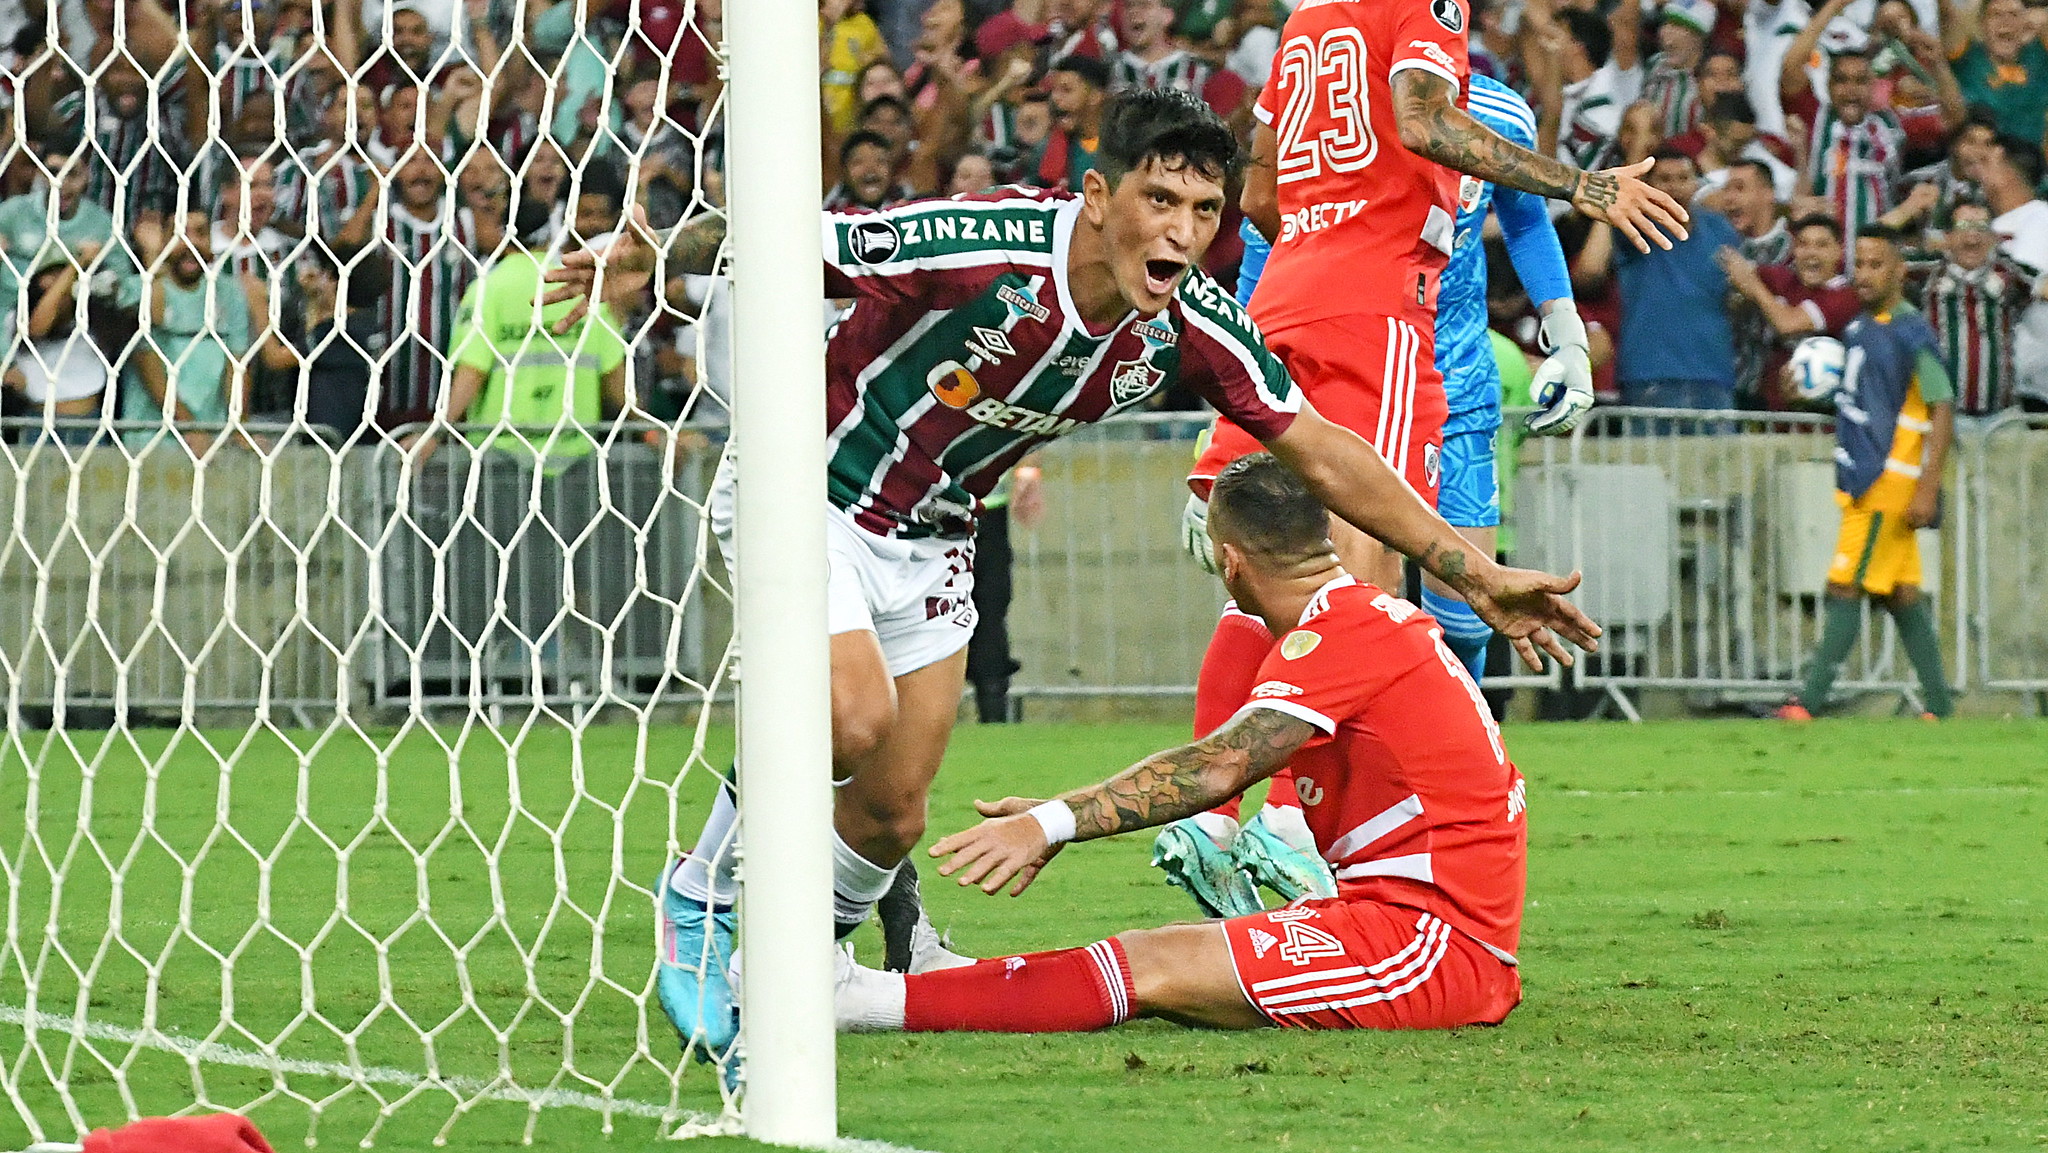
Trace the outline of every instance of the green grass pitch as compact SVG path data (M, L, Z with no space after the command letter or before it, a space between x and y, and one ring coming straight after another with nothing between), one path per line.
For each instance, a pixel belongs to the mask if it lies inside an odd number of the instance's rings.
M1430 1035L1200 1034L1148 1022L1092 1036L845 1037L840 1044L840 1127L849 1134L942 1153L1185 1150L2037 1150L2048 1144L2048 727L2038 722L1830 721L1799 728L1740 722L1512 726L1508 746L1530 779L1531 886L1522 950L1527 1000L1503 1027ZM18 1025L31 971L44 1009L68 1015L82 995L95 1022L131 1028L154 966L166 1032L244 1049L287 1033L284 1058L394 1068L387 1101L427 1066L415 1029L434 1030L433 1062L442 1075L486 1081L503 1066L528 1079L560 1065L563 1020L581 1065L618 1070L636 1049L629 989L645 979L649 911L643 900L601 901L611 869L651 882L668 822L693 832L710 775L693 771L679 791L630 787L635 731L596 727L575 759L563 732L469 733L455 773L432 733L388 736L391 789L377 792L372 754L352 734L295 755L275 736L241 748L225 794L218 765L241 736L128 746L25 747L40 766L32 811L21 747L0 754L0 855L20 885L0 968L0 1051L6 1080L61 1137L70 1129L50 1081L61 1077L91 1124L118 1119L123 1081L46 1031L31 1052ZM1023 899L987 898L926 876L934 917L964 950L986 954L1086 943L1124 928L1186 918L1192 907L1147 867L1148 835L1071 848ZM646 1116L618 1116L608 1145L592 1111L486 1103L449 1122L450 1098L422 1091L380 1121L368 1095L304 1072L254 1113L281 1150L300 1144L318 1103L321 1145L347 1148L373 1129L379 1148L426 1149L444 1128L449 1148L668 1149ZM963 826L970 797L1046 793L1096 778L1182 736L1168 725L963 727L933 800L933 835ZM198 1082L184 1057L144 1049L124 1076L144 1112L185 1106ZM201 1079L213 1100L238 1104L273 1086L269 1074L207 1063ZM613 1089L623 1101L666 1103L660 1070L642 1060ZM648 764L682 765L694 734L678 728L647 735ZM52 894L43 872L67 856L57 953L42 947ZM109 867L127 862L118 928L108 925ZM690 1070L679 1103L710 1107L709 1073ZM577 899L547 922L533 915L560 883ZM26 1143L12 1109L0 1111L0 1150ZM242 838L204 839L222 805ZM592 924L607 932L593 993L590 980ZM351 857L345 893L333 863L338 847ZM712 732L702 755L718 761L727 736ZM317 997L300 1001L300 972L313 972ZM249 932L259 905L276 931ZM386 985L410 1021L379 1004ZM291 819L302 791L313 823Z

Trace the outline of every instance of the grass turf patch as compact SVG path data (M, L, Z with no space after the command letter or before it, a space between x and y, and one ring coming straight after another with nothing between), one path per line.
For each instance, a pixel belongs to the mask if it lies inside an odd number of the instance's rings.
M945 1153L1131 1149L1865 1149L2038 1148L2048 1140L2048 964L2042 957L2045 726L2037 723L1837 721L1799 727L1732 722L1513 727L1508 746L1530 779L1531 887L1522 951L1527 1001L1502 1027L1423 1035L1186 1032L1151 1022L1086 1036L863 1036L840 1041L843 1131ZM599 908L612 869L650 884L670 819L693 833L710 776L696 771L674 792L633 780L636 735L623 730L591 730L577 759L563 733L538 730L508 753L497 741L473 740L451 774L446 753L416 734L387 755L404 788L377 795L372 759L344 741L304 758L262 743L241 753L227 803L254 850L206 835L218 802L219 759L199 747L104 757L87 794L54 755L41 758L41 813L26 815L20 762L0 762L0 841L16 871L69 844L81 810L114 860L133 860L117 944L108 948L106 867L76 855L59 922L77 957L105 956L84 991L97 1018L130 1024L155 960L170 1029L201 1036L221 1020L223 984L234 991L234 1018L267 1040L299 1018L300 950L317 937L317 1013L355 1031L365 1063L423 1069L416 1032L378 1007L383 995L441 1027L435 1056L448 1071L486 1078L502 1063L527 1079L560 1065L563 1019L591 1068L634 1065L617 1092L638 1101L666 1101L666 1036L637 1040L629 990L644 985L647 908L627 890ZM1141 835L1070 848L1023 899L987 898L926 877L934 918L964 950L985 955L1090 942L1119 929L1187 918L1193 907L1146 866L1150 837ZM933 800L934 837L968 823L970 798L1052 792L1099 777L1183 735L1167 726L963 727ZM19 1007L47 908L26 893L0 982L0 1003ZM130 1077L145 1108L189 1102L194 1082L182 1059L145 1054ZM493 1103L455 1122L453 1145L489 1149L526 1136L527 1109ZM425 1148L448 1117L447 1099L409 1102L377 1130L380 1147ZM533 1124L541 1148L590 1148L595 1115L549 1108ZM119 1094L106 1070L80 1066L72 1081L94 1124L115 1118ZM359 1093L325 1111L322 1142L354 1141L376 1112ZM256 1112L280 1146L305 1134L307 1107L277 1098ZM262 1092L267 1075L208 1067L205 1085L222 1105ZM247 931L264 889L255 861L282 840L269 868L271 920L294 945ZM647 764L682 765L692 733L650 733ZM81 981L46 962L38 992L67 1013ZM589 985L591 924L605 925L604 981L579 1005L560 997ZM330 1061L339 1047L302 1025L286 1055ZM322 833L290 819L297 789L323 789L309 811L333 817ZM483 932L443 943L417 917L423 890L437 919ZM611 1147L652 1147L654 1122L626 1117ZM337 918L335 845L351 846L347 914ZM536 918L559 882L585 917ZM21 1092L55 1128L54 1095L26 1076ZM200 897L177 932L179 879L190 868ZM685 1073L684 1102L711 1103L707 1071ZM0 1058L22 1070L19 1032L6 1032ZM161 837L134 839L145 805ZM712 733L701 763L720 763L722 734ZM216 953L236 957L235 979L224 983ZM333 1092L335 1082L301 1081L300 1093Z

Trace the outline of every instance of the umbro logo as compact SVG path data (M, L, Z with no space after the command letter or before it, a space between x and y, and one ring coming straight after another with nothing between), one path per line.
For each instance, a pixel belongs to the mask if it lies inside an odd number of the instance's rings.
M964 342L968 351L991 363L999 362L1003 357L1014 354L1016 350L1006 333L998 329L977 326L972 329L972 337Z

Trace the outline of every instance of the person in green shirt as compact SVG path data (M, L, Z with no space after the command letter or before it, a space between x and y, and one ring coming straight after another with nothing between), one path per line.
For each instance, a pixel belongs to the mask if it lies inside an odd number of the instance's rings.
M472 436L480 446L550 457L582 457L593 451L593 440L581 431L598 425L608 404L616 411L627 410L627 346L617 312L628 304L613 294L564 326L575 307L567 301L543 306L544 254L516 245L463 298L449 352L453 373L440 419L495 426ZM601 234L620 222L624 196L619 188L586 174L565 243L572 248L607 242ZM421 459L434 450L432 433L417 438Z
M223 423L247 411L245 357L252 344L250 304L239 279L214 265L207 214L195 211L184 216L178 232L164 254L162 271L153 277L144 342L123 373L121 414L123 421ZM187 433L193 452L203 454L211 443L210 433ZM159 434L144 429L126 434L131 443L144 443ZM230 395L240 396L240 402L231 406Z
M1944 12L1942 26L1959 87L1968 104L1985 106L1996 117L2000 133L2039 142L2048 130L2048 47L2035 33L2022 0L1985 0L1978 16L1979 36L1970 39L1968 23L1953 11Z
M0 203L0 308L12 308L28 266L36 260L51 236L52 200L55 208L55 240L75 254L92 244L103 256L91 271L93 281L107 280L92 295L112 295L118 307L133 308L140 302L140 281L134 264L123 245L114 244L113 219L104 207L84 196L89 180L87 157L75 138L48 137L37 143L37 156L55 180L43 179L49 190L38 189Z

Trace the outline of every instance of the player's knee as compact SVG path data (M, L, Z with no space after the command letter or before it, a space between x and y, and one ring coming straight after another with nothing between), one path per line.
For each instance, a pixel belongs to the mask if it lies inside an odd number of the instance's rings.
M1835 582L1829 582L1826 587L1826 596L1832 599L1852 600L1860 598L1860 589L1854 585Z
M897 710L891 693L842 694L834 692L832 733L834 760L843 763L860 762L872 757L886 741L896 722Z
M1921 589L1915 585L1902 584L1895 587L1886 600L1892 611L1905 611L1919 603L1922 597Z
M899 854L908 852L922 838L927 822L927 800L924 795L897 789L874 791L859 790L850 785L845 800L852 802L855 818L862 827L860 841L878 850L891 849Z

